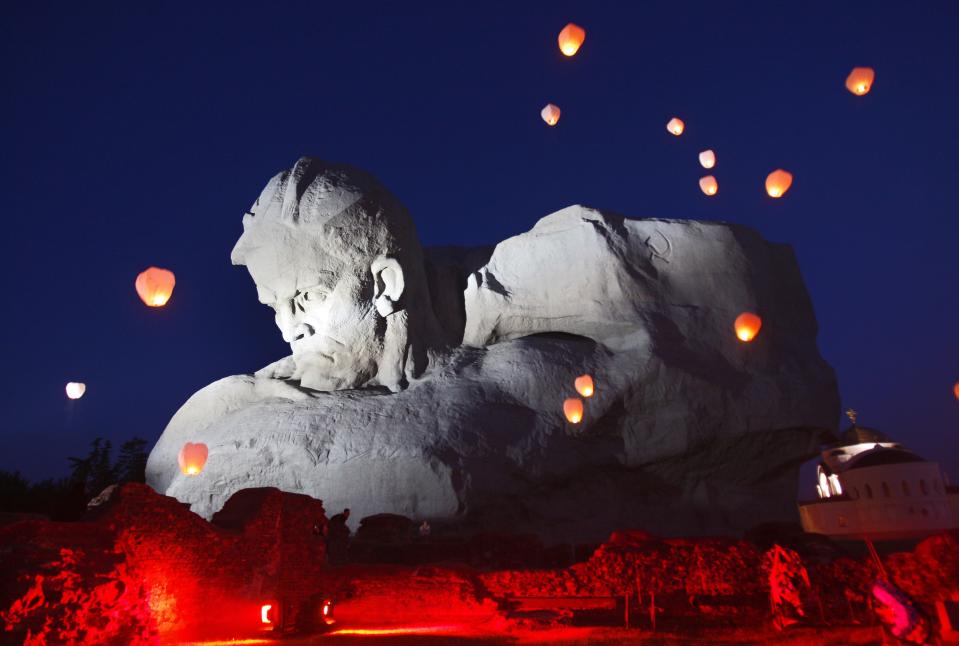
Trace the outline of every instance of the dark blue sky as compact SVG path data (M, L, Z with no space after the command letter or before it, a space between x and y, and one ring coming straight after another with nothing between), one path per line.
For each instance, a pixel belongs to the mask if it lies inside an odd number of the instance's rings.
M927 456L938 458L959 482L959 404L951 390L959 375L959 180L959 5L951 2L633 2L371 3L363 2L189 3L45 3L5 2L0 19L3 85L2 117L4 233L0 238L4 375L0 407L0 467L38 477L65 473L67 456L84 454L93 436L155 438L188 395L219 377L258 369L287 350L244 269L231 267L228 254L241 230L241 217L269 177L305 153L370 169L409 205L425 244L486 244L526 230L540 217L573 202L608 208L628 215L729 220L755 227L769 239L794 245L818 314L821 352L837 370L844 405L859 409L862 423L882 428ZM166 309L146 309L133 291L135 274L151 264L173 269L179 282ZM698 190L698 151L716 149L719 196L707 198ZM555 35L571 20L588 30L585 45L573 60L559 54ZM857 64L877 69L873 93L858 99L843 89L844 77ZM793 189L779 201L764 196L763 179L778 166L795 173ZM564 110L558 127L546 128L538 113L550 101ZM69 379L88 383L85 399L70 404L62 388ZM687 134L675 139L663 127L674 114L686 120Z

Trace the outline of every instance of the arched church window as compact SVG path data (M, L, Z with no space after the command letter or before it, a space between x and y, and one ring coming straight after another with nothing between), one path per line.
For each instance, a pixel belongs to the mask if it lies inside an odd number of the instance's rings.
M865 492L867 498L873 498L873 493L870 485L868 483L864 485Z
M831 474L829 477L829 485L831 493L838 496L844 494L837 474Z

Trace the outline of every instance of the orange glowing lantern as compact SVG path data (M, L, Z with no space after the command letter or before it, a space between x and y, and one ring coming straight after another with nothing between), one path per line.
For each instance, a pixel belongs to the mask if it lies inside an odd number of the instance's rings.
M560 107L550 103L548 104L542 109L541 114L542 119L550 126L554 126L558 123L561 113Z
M564 413L568 421L573 424L579 423L583 418L584 408L582 399L577 398L569 398L564 401L563 406Z
M762 326L762 320L758 315L748 312L744 312L737 317L734 323L734 327L736 335L742 342L751 342L758 334Z
M574 386L577 392L583 397L591 397L594 393L594 385L592 377L587 373L576 378L574 382Z
M568 23L559 34L558 39L559 48L564 55L568 57L574 56L584 42L586 33L584 29L573 23Z
M181 449L178 456L178 462L182 473L186 475L197 475L202 472L208 457L208 447L203 443L191 443L187 442Z
M155 267L150 267L138 275L135 282L136 291L145 304L151 307L163 307L171 297L175 283L175 277L172 271Z
M787 171L781 169L777 169L768 175L766 179L765 186L767 192L770 197L779 198L783 196L790 188L793 180L793 175Z
M868 67L855 67L847 77L845 83L846 88L852 93L858 96L862 96L870 92L875 77L875 73L873 69Z
M698 158L700 163L703 168L707 169L711 169L715 166L716 162L716 157L714 151L710 149L700 152Z
M711 175L700 178L699 185L704 194L708 196L712 196L716 194L718 190L718 183L715 177Z
M84 395L86 387L84 383L78 382L67 382L65 389L66 393L69 399L74 400L80 399Z
M957 399L959 399L959 382L957 382L954 386L954 394Z
M680 136L684 132L685 125L683 121L677 117L674 117L668 122L666 127L667 131L676 136Z

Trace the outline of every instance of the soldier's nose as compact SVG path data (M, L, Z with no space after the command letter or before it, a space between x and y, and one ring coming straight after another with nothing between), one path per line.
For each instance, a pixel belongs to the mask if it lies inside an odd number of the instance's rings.
M283 308L278 310L275 317L277 325L281 331L284 341L288 343L292 343L297 334L297 330L300 324L292 308Z

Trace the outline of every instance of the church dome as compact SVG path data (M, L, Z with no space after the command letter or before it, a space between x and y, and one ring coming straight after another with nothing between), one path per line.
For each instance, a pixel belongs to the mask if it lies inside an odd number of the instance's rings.
M854 424L841 433L840 438L840 445L847 446L868 443L888 443L892 441L887 435L875 429Z

